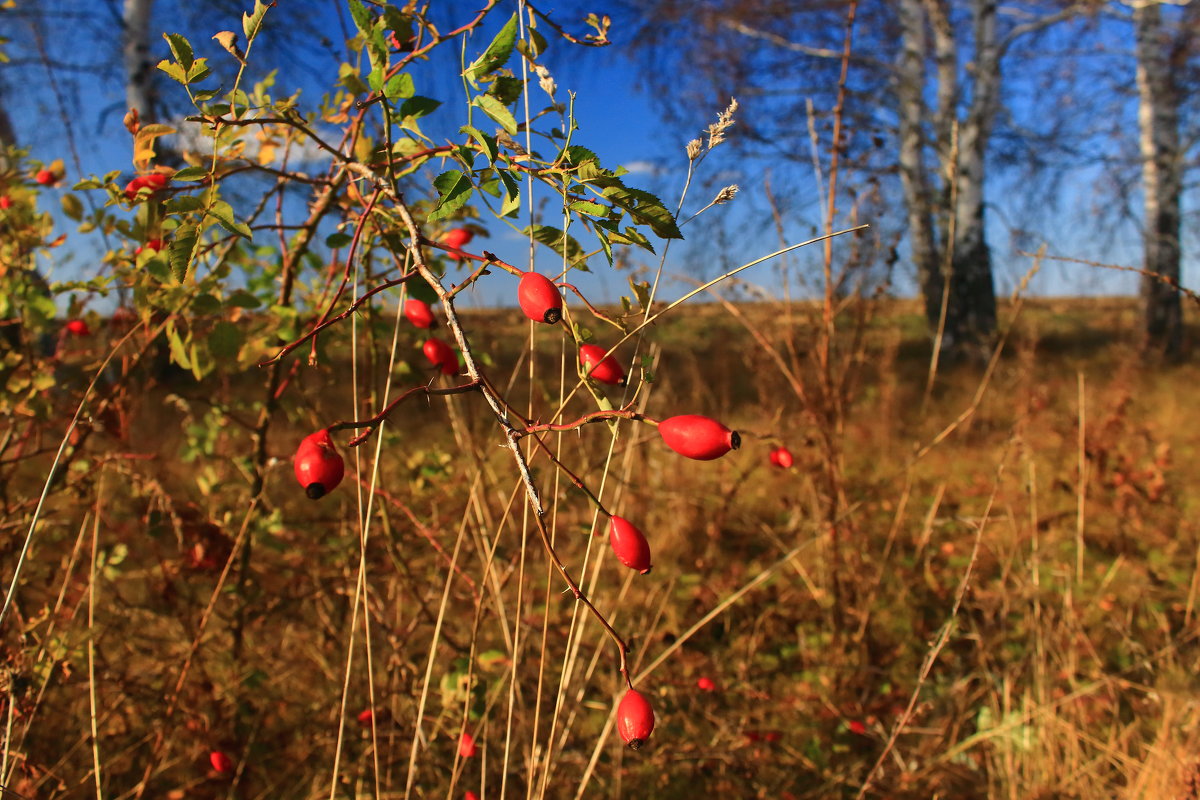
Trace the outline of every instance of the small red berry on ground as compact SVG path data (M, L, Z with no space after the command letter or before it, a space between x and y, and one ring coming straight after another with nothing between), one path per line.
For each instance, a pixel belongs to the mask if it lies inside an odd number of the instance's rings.
M310 499L318 499L333 490L341 481L344 475L344 462L334 445L327 430L322 429L304 438L297 449L294 458L294 471L297 479Z
M618 732L631 749L638 750L652 733L655 721L652 707L646 697L636 690L630 689L624 695L618 706L617 713L617 724Z
M462 732L459 743L459 755L463 758L470 758L476 755L477 749L476 743L472 735L467 732Z
M677 453L696 460L713 460L740 446L740 436L716 420L700 415L680 415L663 420L659 425L659 432L664 442Z
M357 720L361 726L368 728L372 727L375 718L374 711L369 708L360 712L357 716Z
M853 720L849 722L848 727L852 733L860 735L866 735L867 729L864 723L858 720Z
M215 772L224 775L228 774L233 771L234 765L230 757L223 752L218 750L213 750L209 756L209 762Z
M716 684L712 679L704 675L697 680L697 688L702 691L711 692L716 690Z

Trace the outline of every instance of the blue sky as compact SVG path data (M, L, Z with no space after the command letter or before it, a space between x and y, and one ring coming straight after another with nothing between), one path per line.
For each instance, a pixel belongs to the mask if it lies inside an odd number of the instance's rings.
M605 166L623 165L633 173L628 182L656 192L673 209L687 168L683 148L690 135L665 127L654 100L639 85L636 68L621 49L625 30L613 29L614 44L605 48L579 48L557 43L544 58L558 82L560 101L575 92L575 112L580 128L576 141L598 152ZM83 173L100 173L116 168L130 169L130 141L121 124L123 97L119 70L57 73L57 94L35 79L6 80L6 103L17 118L18 135L38 159L67 158L69 179L80 177L67 152L68 140L60 126L45 123L62 118L60 107L67 107ZM1139 260L1140 244L1133 228L1104 242L1082 223L1089 203L1095 202L1094 177L1081 172L1069 176L1028 241L1048 240L1054 253L1131 265ZM716 149L702 166L709 176L737 181L743 190L736 203L707 213L727 215L734 224L729 235L735 253L746 260L776 249L780 243L764 210L763 179L769 172L780 181L778 165L742 161L729 147ZM1023 186L995 179L989 188L991 211L989 233L994 248L998 292L1007 294L1028 267L1028 260L1012 255L1013 205ZM1136 286L1130 275L1048 263L1033 288L1048 294L1129 292ZM331 84L337 60L320 52L305 60L281 59L278 89L301 85L308 105L315 104L321 86ZM206 55L225 73L229 58L207 37L220 28L240 29L238 18L203 20L203 29L188 29L189 17L168 14L168 0L159 0L160 12L152 27L188 34L200 55ZM712 263L713 241L684 229L690 241L673 245L667 268L670 275L687 273L708 277L735 264ZM790 206L785 228L789 242L806 239L820 220L815 187L803 172L793 172L794 192L801 200ZM447 60L414 70L418 92L452 102L463 97L455 52ZM582 288L604 300L614 300L625 288L627 274L613 274L601 258L596 258L592 276L581 278ZM513 263L524 264L528 247L522 238L492 221L489 248ZM54 274L64 278L86 268L96 253L72 234L69 258ZM329 50L336 51L346 20L331 11L312 21L334 41ZM485 47L493 32L508 16L499 12L490 28L467 43L468 60ZM748 278L777 291L779 269L763 266L751 272ZM501 289L475 293L475 302L488 305L507 301L511 287L494 282ZM699 133L721 108L695 108L694 132ZM789 261L791 270L813 270L818 249ZM30 43L19 29L7 33L15 40L9 51L29 54ZM712 190L692 193L688 207L693 210L710 200ZM548 272L558 257L543 248L537 256ZM272 11L265 36L278 35L272 25L287 19L278 11ZM460 3L448 7L450 17L462 17L472 8ZM587 31L565 14L556 17L573 32ZM45 72L26 65L21 76L36 75L44 82ZM667 297L683 292L686 284L672 283ZM658 262L647 253L637 260L652 267ZM911 281L901 280L897 291L911 291ZM72 0L78 7L95 6L91 0ZM449 135L462 120L458 118L444 128ZM99 31L107 28L108 20L96 19ZM712 226L703 218L691 227ZM65 60L80 54L55 54Z

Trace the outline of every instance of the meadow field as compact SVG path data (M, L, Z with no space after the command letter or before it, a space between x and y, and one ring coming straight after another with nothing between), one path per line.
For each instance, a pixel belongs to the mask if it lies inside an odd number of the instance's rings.
M112 389L101 383L50 477L67 422L116 335L108 329L59 341L46 394L59 410L54 423L16 415L0 446L0 571L8 587L44 485L50 481L13 602L14 647L4 652L5 785L23 798L226 798L577 797L936 798L1172 798L1200 796L1196 671L1200 533L1189 488L1200 473L1200 428L1192 420L1196 365L1160 366L1139 354L1132 299L1032 299L1001 306L1003 346L986 365L941 365L930 380L930 345L915 303L879 299L849 306L826 341L819 305L694 303L650 326L641 350L652 378L632 399L648 416L705 413L742 432L742 448L714 462L682 462L648 426L624 420L550 433L527 450L557 554L592 602L628 642L630 676L655 707L654 735L635 753L613 731L613 708L623 689L614 646L549 562L493 416L479 396L415 397L374 436L352 451L336 433L348 476L329 496L310 502L291 473L298 439L334 420L370 417L386 393L433 380L410 326L376 310L329 346L317 367L295 357L268 439L264 493L251 502L252 404L263 391L262 353L241 353L243 367L204 379L153 363L154 343L133 339ZM578 379L568 341L503 310L461 313L494 383L528 420L547 419ZM637 520L652 547L653 571L641 576L612 557L604 518L571 477L581 477L610 511ZM595 410L585 393L566 404L566 419ZM779 445L795 456L788 470L767 461ZM617 407L624 390L601 387ZM400 354L389 371L393 331Z

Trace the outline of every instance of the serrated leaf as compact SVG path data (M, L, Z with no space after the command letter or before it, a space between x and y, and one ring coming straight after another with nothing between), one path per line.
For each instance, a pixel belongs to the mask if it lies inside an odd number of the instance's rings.
M576 260L583 256L584 252L582 248L576 240L559 229L550 226L536 225L531 228L527 227L522 233L549 247L561 256L565 254L568 263L573 265Z
M200 197L189 195L179 195L167 201L164 207L164 213L169 216L187 214L198 210L204 207L205 201Z
M511 195L506 195L501 205L500 214L501 217L507 217L516 215L520 211L521 205L521 201L519 193Z
M496 158L498 154L498 148L495 136L489 136L473 126L463 126L460 130L461 133L466 133L479 144L481 148L487 156L489 164L494 164Z
M190 166L182 169L173 174L172 180L178 182L189 182L200 181L206 179L209 173L208 169L203 167Z
M581 200L573 202L569 206L570 209L583 214L600 217L606 217L609 211L609 207L591 201Z
M522 81L514 77L500 75L495 78L487 94L494 97L506 106L512 105L521 96L524 86Z
M415 89L412 77L409 73L400 73L387 81L383 88L383 93L386 98L390 100L413 98Z
M183 36L179 34L169 33L164 33L163 36L167 41L172 54L177 62L186 70L190 69L194 61L194 56L193 49L188 40Z
M473 82L503 66L511 55L516 41L518 26L518 18L515 13L502 28L482 55L477 58L466 71L466 76Z
M618 185L613 185L602 189L602 195L624 210L635 223L646 225L658 236L665 239L683 239L673 216L659 199L651 193Z
M476 96L471 103L479 108L489 117L498 124L511 136L515 136L518 130L516 120L510 110L494 97L485 94Z
M168 263L172 274L178 283L184 283L198 239L197 228L193 225L188 225L179 228L172 239L167 254Z
M441 101L421 96L413 96L406 100L400 106L399 112L401 119L410 118L418 118L429 115L441 105Z
M365 36L370 37L373 27L370 13L360 0L349 0L349 8L353 21L360 32Z
M242 14L243 31L249 43L257 34L261 26L262 20L269 6L260 0L255 0L253 12Z
M164 59L157 64L157 68L165 73L174 80L182 84L186 85L188 81L186 71L182 66L177 63Z
M614 261L612 253L612 248L611 243L608 237L609 235L607 231L601 228L597 227L595 233L600 243L610 267L613 266Z
M222 227L231 233L243 237L248 240L252 239L252 233L248 226L236 220L232 207L224 201L217 201L207 209L207 213L215 218Z
M434 181L434 185L440 196L438 203L428 217L428 221L435 221L451 216L465 204L472 194L474 190L469 179L461 172L457 170L450 170L438 176Z

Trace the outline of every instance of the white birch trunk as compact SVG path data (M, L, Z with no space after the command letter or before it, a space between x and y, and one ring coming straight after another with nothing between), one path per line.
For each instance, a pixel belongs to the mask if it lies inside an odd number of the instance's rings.
M123 17L123 57L126 79L126 103L129 108L136 110L143 124L156 121L157 105L153 84L155 69L150 56L150 18L154 0L124 0Z
M1171 358L1179 357L1182 347L1182 311L1179 290L1181 252L1180 241L1180 197L1182 189L1182 168L1179 138L1179 91L1172 76L1170 57L1172 47L1157 4L1145 3L1134 7L1134 25L1139 103L1139 125L1144 201L1144 256L1141 295L1145 344Z

